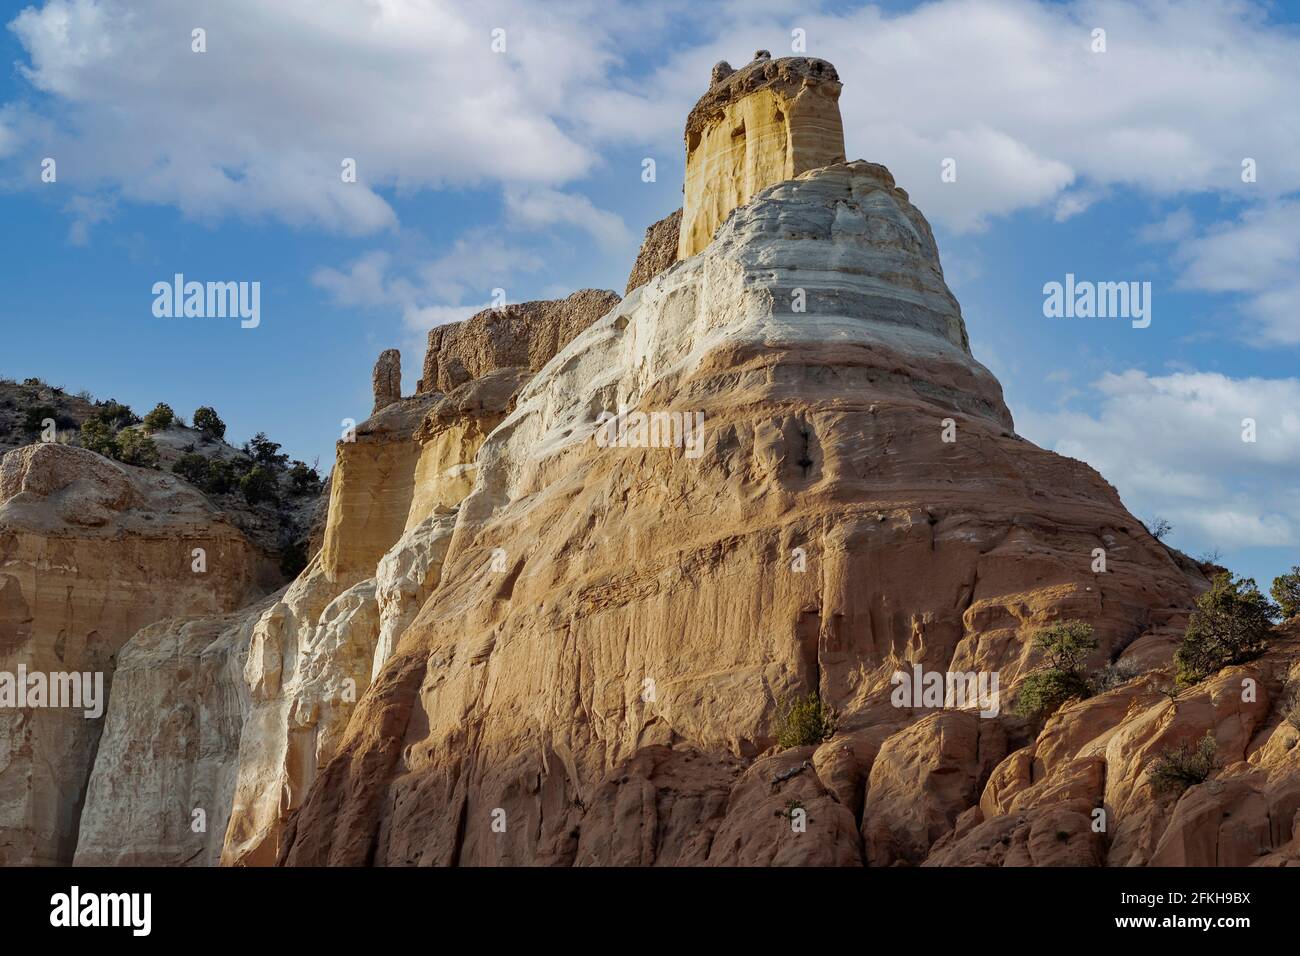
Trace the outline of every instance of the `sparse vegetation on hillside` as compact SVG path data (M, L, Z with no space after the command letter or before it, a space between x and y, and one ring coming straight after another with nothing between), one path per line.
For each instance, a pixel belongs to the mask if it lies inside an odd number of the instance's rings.
M1181 792L1194 785L1204 782L1214 769L1217 750L1217 742L1211 733L1207 732L1194 746L1183 744L1177 748L1164 750L1154 761L1149 772L1150 778L1157 792Z
M97 410L94 417L115 432L132 425L139 424L141 420L128 406L109 398L105 402L97 403Z
M1199 597L1181 645L1175 654L1177 687L1183 688L1193 685L1227 666L1246 662L1262 653L1266 646L1277 610L1259 591L1253 579L1246 578L1235 580L1230 573L1216 575L1210 589Z
M278 498L278 485L274 471L270 468L260 465L256 465L239 479L239 487L247 502L252 506L264 501L275 502Z
M1039 630L1033 636L1034 646L1045 652L1047 658L1043 667L1028 675L1020 687L1013 710L1018 715L1034 719L1051 715L1069 699L1090 697L1094 690L1084 669L1084 662L1090 652L1098 646L1091 625L1079 620L1067 620Z
M164 403L160 403L143 418L143 426L147 432L154 432L166 430L175 423L179 424L178 420L170 406Z
M32 377L21 383L0 378L0 455L10 448L52 438L136 467L165 469L200 491L271 554L276 555L287 578L296 575L309 560L307 540L324 482L316 467L289 458L265 433L259 432L239 450L225 443L226 425L212 406L202 406L194 412L194 432L189 437L174 430L187 428L168 403L159 402L141 419L128 405L113 399L97 402L86 392L73 396ZM55 422L55 435L50 436L47 422Z
M125 464L147 468L157 468L159 461L159 454L155 442L142 430L131 428L120 431L116 436L117 458Z
M1168 520L1162 517L1156 516L1150 522L1142 521L1143 525L1148 531L1157 541L1161 541L1172 532L1173 526Z
M208 406L200 406L193 414L193 427L201 432L206 439L214 441L225 439L226 425L213 408Z
M1272 598L1276 601L1282 616L1288 619L1300 614L1300 566L1293 566L1290 571L1281 575L1274 579L1270 591Z

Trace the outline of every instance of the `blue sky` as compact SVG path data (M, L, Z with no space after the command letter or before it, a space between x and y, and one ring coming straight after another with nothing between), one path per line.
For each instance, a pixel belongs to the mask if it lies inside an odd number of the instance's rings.
M681 205L683 119L720 58L741 66L758 47L788 55L796 34L840 70L848 155L885 163L932 223L977 356L999 376L1022 435L1098 466L1137 515L1173 521L1172 543L1196 555L1218 549L1229 566L1265 581L1300 557L1300 6L1239 1L1062 3L950 0L921 4L435 2L431 0L48 2L0 5L0 249L1 376L39 378L145 409L162 400L187 415L200 403L217 406L237 441L263 429L295 456L329 465L341 420L368 414L371 366L380 349L402 347L407 391L415 387L426 329L481 309L499 286L513 302L597 286L621 292L645 226ZM262 324L243 330L235 319L156 319L150 289L179 271L192 279L260 281ZM1096 281L1150 281L1154 320L1143 330L1124 320L1044 318L1042 286L1069 274ZM340 161L357 160L358 183L340 182ZM41 182L42 158L56 158L57 182ZM1257 442L1240 441L1244 417L1256 419ZM193 28L206 30L207 52L192 52ZM956 159L956 183L939 176L945 158ZM642 181L643 159L655 159L656 181ZM1242 182L1243 159L1255 160L1256 181ZM505 52L490 49L496 28L505 31Z

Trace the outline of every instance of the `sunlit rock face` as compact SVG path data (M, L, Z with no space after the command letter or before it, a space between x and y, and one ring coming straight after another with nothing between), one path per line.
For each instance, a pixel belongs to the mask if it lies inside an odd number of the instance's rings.
M564 348L518 394L515 407L479 447L474 488L460 505L436 585L353 713L336 751L287 822L280 861L290 864L916 864L970 819L996 767L1025 742L1026 726L1002 709L994 716L892 706L890 677L898 667L997 672L1006 693L1039 661L1028 640L1034 628L1061 618L1087 618L1101 641L1095 660L1162 644L1205 580L1198 568L1153 540L1093 469L1016 437L996 379L972 357L959 307L945 284L931 229L882 166L857 162L830 165L767 188L733 212L704 251L656 275ZM703 413L700 449L598 441L607 413ZM814 691L840 715L835 736L818 747L774 749L778 702ZM796 835L787 816L796 800L818 826ZM1110 556L1107 574L1091 567L1097 547Z
M846 161L844 138L838 103L841 86L832 64L815 58L790 57L773 60L762 50L753 62L736 72L724 63L714 68L714 82L689 115L686 126L686 174L677 257L686 259L705 249L728 214L767 187L816 168Z
M197 492L172 475L118 464L81 448L50 443L17 448L0 459L0 672L99 674L105 694L111 696L119 651L141 626L180 614L214 614L241 607L275 581L275 566ZM87 785L105 719L76 708L0 706L0 864L71 864Z

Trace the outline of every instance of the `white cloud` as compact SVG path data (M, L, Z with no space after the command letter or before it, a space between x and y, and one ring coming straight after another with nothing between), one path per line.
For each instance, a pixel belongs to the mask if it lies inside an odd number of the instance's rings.
M1129 186L1160 197L1202 190L1272 198L1300 189L1300 126L1278 119L1300 85L1300 34L1268 23L1262 4L1245 0L1037 3L1020 0L938 0L895 15L872 5L846 12L791 11L786 4L648 5L595 0L537 5L517 0L483 0L471 5L442 0L227 0L204 9L208 53L190 53L191 11L167 0L48 0L19 14L10 25L27 52L26 76L51 98L63 131L28 144L70 158L69 168L134 200L175 204L194 217L265 216L359 234L392 228L397 215L378 189L403 191L485 182L516 187L516 201L546 217L548 192L585 176L611 144L645 146L651 156L680 155L682 123L718 58L740 66L757 47L786 55L793 21L806 32L809 53L835 62L846 86L841 100L849 155L886 163L930 218L955 230L979 230L991 217L1033 207L1069 219L1112 186ZM607 236L617 232L611 220L575 201L568 223ZM1247 154L1259 163L1259 183L1240 183L1240 161ZM342 158L357 158L360 183L339 182ZM1098 24L1107 30L1108 52L1089 51L1090 32ZM647 72L636 52L676 50ZM958 182L940 182L940 161L958 159ZM490 30L507 30L507 53L491 53ZM15 150L13 126L0 120L0 149Z
M1017 417L1021 432L1044 447L1086 461L1115 484L1131 510L1148 518L1157 512L1173 521L1180 546L1202 549L1300 544L1300 501L1296 487L1300 470L1300 379L1231 378L1218 373L1196 372L1151 376L1136 369L1119 374L1107 374L1091 385L1100 402L1096 414L1068 410L1050 414L1022 413ZM1243 442L1243 418L1256 421L1256 442Z
M31 146L57 156L63 169L136 200L174 204L193 217L264 216L351 233L368 233L395 226L397 216L377 188L406 190L485 181L560 183L586 173L596 154L563 130L557 118L576 87L598 79L610 66L609 40L601 31L579 29L583 6L552 12L516 2L457 3L446 0L379 0L321 3L311 0L229 0L206 6L201 15L170 0L52 0L23 10L9 25L28 53L22 75L51 98L63 131ZM207 53L191 52L191 30L199 20L207 33ZM508 54L491 52L491 28L506 26ZM357 160L358 183L344 183L340 175L344 158Z
M88 244L91 227L111 219L115 211L116 203L111 197L79 195L70 199L65 206L65 211L71 215L73 220L69 230L69 243L75 246L84 246Z
M488 230L475 230L457 239L443 254L417 265L409 254L399 258L384 250L372 250L360 256L341 269L321 267L311 275L312 284L327 293L332 302L341 308L395 310L400 314L404 370L419 369L423 361L427 331L435 326L463 320L493 304L493 289L503 289L507 303L518 299L510 294L517 276L537 272L546 264L543 258L532 251L507 242Z
M583 230L599 243L616 247L627 247L632 240L632 236L622 218L616 214L595 207L587 197L544 187L508 188L505 194L506 218L511 224L529 228L540 228L555 224L567 224Z
M740 67L759 46L787 56L791 25L806 29L808 53L834 62L844 84L840 102L849 156L885 163L930 219L955 230L978 230L990 216L1043 207L1066 219L1113 186L1130 187L1160 197L1200 192L1276 197L1300 189L1300 125L1278 120L1300 86L1300 33L1268 23L1265 4L1243 0L1207 0L1193 4L1101 0L1060 4L1019 0L937 0L897 14L870 5L851 12L793 14L786 4L758 12L745 4L710 10L705 40L673 57L635 89L586 92L574 109L592 124L625 136L653 130L665 145L679 149L683 116L706 87L710 64L722 58ZM1241 183L1241 160L1248 155L1259 162L1259 183ZM940 182L940 161L947 156L958 160L957 183ZM1107 31L1107 53L1090 52L1091 30L1101 24Z
M1300 201L1279 201L1260 204L1246 209L1236 220L1212 225L1200 235L1182 240L1176 252L1184 267L1178 281L1179 287L1199 291L1239 293L1246 296L1242 309L1254 322L1253 345L1300 344L1300 217Z
M1139 239L1144 242L1154 244L1176 243L1185 240L1193 234L1195 227L1194 219L1188 208L1182 207L1175 210L1159 221L1148 225L1139 230Z

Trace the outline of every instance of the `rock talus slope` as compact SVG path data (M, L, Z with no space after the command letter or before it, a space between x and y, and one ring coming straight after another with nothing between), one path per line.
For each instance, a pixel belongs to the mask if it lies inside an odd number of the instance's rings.
M1014 718L891 706L889 677L898 667L997 672L1007 689L1038 662L1027 639L1034 628L1061 618L1086 618L1101 639L1095 662L1162 649L1204 580L1200 570L1151 538L1093 469L1017 438L997 382L971 355L959 308L945 284L931 229L883 167L859 161L826 166L764 190L729 217L705 252L669 267L568 343L518 394L515 407L478 448L474 487L457 510L437 584L358 704L329 759L288 819L278 859L287 864L914 864L984 825L982 796L1034 735ZM839 714L835 736L818 747L773 750L779 702L814 691ZM702 447L648 447L635 411L704 414ZM624 442L597 442L605 412L625 415ZM792 833L790 807L807 810L808 832ZM1097 547L1108 552L1108 573L1091 570ZM1107 777L1081 763L1080 785ZM1104 848L1083 849L1074 860L1095 863ZM988 821L1008 815L991 802Z

